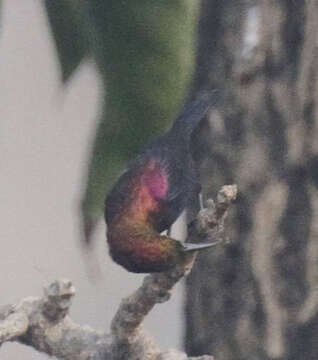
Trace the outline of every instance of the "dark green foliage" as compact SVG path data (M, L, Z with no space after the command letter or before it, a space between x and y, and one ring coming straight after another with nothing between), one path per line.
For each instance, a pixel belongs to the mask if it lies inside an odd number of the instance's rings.
M176 115L187 94L193 73L196 45L196 32L199 9L199 1L187 0L80 0L47 0L45 3L58 51L64 82L69 78L88 51L95 59L104 84L105 94L101 116L89 166L86 188L83 200L84 221L89 228L93 225L103 212L105 197L115 179L128 161L141 147L167 129Z
M62 74L62 79L63 83L67 82L82 60L88 52L89 44L86 25L87 25L86 20L83 1L79 0L46 0L45 5L49 21L56 46Z
M108 1L94 0L89 2L89 23L94 24L93 49L100 72L105 83L106 91L104 107L95 142L90 167L86 192L83 204L85 223L92 223L99 217L103 209L105 196L116 178L127 162L141 147L167 129L176 115L187 93L192 76L195 55L198 3L189 0L177 1L158 0L136 1L129 0L125 1L112 0Z

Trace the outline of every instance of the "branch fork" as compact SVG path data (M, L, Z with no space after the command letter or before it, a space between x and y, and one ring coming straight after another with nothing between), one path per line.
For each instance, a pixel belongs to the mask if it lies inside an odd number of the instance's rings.
M105 360L213 360L212 356L208 355L192 358L181 352L174 350L162 353L151 337L145 333L142 327L143 320L155 305L169 300L174 285L182 278L190 272L196 256L194 252L185 261L168 272L152 274L145 277L142 286L127 298L123 299L115 315L111 325L111 335L97 331L87 326L81 326L75 323L68 314L75 293L75 289L70 280L57 280L44 289L44 294L42 298L27 297L17 304L0 307L0 345L7 341L17 341L28 345L49 355L68 360ZM221 239L228 208L235 199L237 192L236 184L222 187L217 196L216 201L208 200L207 207L200 211L194 225L189 232L189 238L199 238L208 241L217 238Z

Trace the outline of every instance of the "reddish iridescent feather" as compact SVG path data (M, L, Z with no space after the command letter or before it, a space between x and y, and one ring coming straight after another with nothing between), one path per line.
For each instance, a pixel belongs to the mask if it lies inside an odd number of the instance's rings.
M192 132L204 116L211 104L215 94L211 92L204 95L189 105L176 120L171 129L145 148L130 165L129 169L121 176L106 199L105 216L107 227L107 237L111 255L114 261L133 272L156 272L168 270L176 265L185 255L185 251L193 251L208 247L216 244L182 244L178 241L167 236L160 235L160 233L169 228L187 206L193 197L198 195L199 188L195 170L189 147Z
M168 192L168 180L167 175L156 161L150 161L140 176L133 181L129 203L126 203L123 211L109 227L107 236L111 251L112 257L130 271L137 272L147 272L162 271L174 266L177 260L176 249L180 244L176 241L166 236L162 236L155 230L156 226L156 219L160 218L161 214L164 210L164 201Z

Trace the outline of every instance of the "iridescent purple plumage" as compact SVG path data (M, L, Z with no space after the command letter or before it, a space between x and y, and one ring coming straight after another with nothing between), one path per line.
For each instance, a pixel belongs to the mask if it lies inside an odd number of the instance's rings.
M129 271L136 272L155 272L167 270L174 266L185 256L185 252L191 248L191 251L214 245L209 244L187 247L187 245L160 233L171 226L187 206L190 200L200 189L189 147L192 132L202 119L216 98L213 91L205 94L188 106L177 119L170 130L145 148L130 165L128 170L121 176L106 199L105 216L107 227L107 237L112 258Z

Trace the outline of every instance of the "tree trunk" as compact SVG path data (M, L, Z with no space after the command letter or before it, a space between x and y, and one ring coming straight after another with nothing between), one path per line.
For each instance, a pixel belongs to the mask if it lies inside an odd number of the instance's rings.
M207 252L201 256L187 280L185 347L189 355L213 354L217 360L278 359L317 359L318 349L317 335L318 327L318 151L318 88L317 84L318 58L318 0L261 0L257 1L231 0L203 0L202 5L202 19L200 27L199 64L195 84L196 89L207 86L218 88L226 94L222 110L211 114L210 121L202 127L195 138L195 155L198 160L205 197L216 190L223 183L237 183L240 197L231 218L230 244Z

